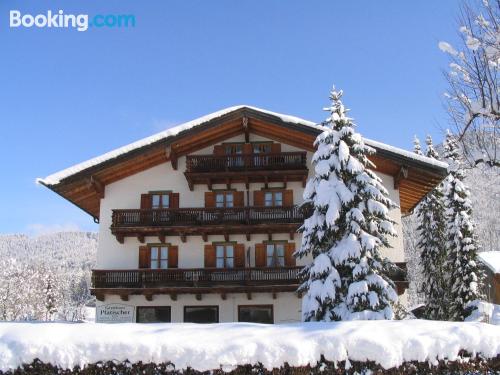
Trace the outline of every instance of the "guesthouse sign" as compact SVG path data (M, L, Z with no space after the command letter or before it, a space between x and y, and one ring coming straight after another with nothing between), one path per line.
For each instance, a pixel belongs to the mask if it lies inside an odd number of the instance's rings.
M122 304L113 303L109 304L101 305L96 307L96 323L130 323L135 322L135 307L133 306Z

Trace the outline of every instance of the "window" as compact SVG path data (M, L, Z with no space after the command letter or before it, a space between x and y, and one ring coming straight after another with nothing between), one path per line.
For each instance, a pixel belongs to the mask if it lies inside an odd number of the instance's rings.
M233 143L229 144L225 144L225 152L227 155L242 154L243 148L243 144L241 143Z
M152 202L152 209L169 208L170 206L170 194L168 193L152 193L151 196Z
M234 244L215 244L216 252L216 268L234 268Z
M270 153L271 151L272 143L270 142L268 143L253 143L253 148L252 146L253 152L254 153L258 154L261 153Z
M265 206L270 207L279 206L283 206L283 192L281 191L266 191L264 197L264 202Z
M150 306L146 307L137 307L137 311L136 322L139 323L150 323L167 322L171 322L171 308L168 306Z
M285 264L285 243L266 243L266 265L269 267L283 267Z
M151 263L150 268L153 269L167 269L168 267L168 247L166 246L152 246L150 247L151 255Z
M216 196L215 202L216 200L216 207L221 208L229 208L234 207L234 197L232 192L218 192L214 195Z
M238 308L238 321L241 322L263 323L274 324L273 311L273 305L239 305Z
M218 306L184 306L184 322L189 323L219 323L219 315Z

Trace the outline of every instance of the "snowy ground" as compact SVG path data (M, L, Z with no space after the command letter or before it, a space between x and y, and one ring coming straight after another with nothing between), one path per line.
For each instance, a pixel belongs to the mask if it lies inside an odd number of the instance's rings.
M322 354L330 361L354 360L359 361L371 360L386 368L397 366L406 361L427 361L434 363L436 358L454 360L461 349L490 358L500 354L500 327L482 323L462 323L414 320L401 321L364 321L333 323L305 323L278 325L267 325L236 323L207 325L185 324L118 324L112 325L83 323L79 324L55 323L0 323L0 370L13 369L38 357L41 361L65 368L106 360L153 362L157 363L171 361L179 369L190 367L201 371L223 367L227 368L239 364L253 364L260 362L269 369L280 366L286 362L293 366L316 364Z

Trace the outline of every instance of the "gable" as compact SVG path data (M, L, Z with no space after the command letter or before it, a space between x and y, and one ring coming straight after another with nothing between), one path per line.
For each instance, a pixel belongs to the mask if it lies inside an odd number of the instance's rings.
M314 151L314 140L323 128L308 121L291 116L283 115L247 106L238 106L229 108L189 122L149 137L57 173L37 181L76 205L89 214L97 221L99 217L100 198L104 196L104 189L106 185L165 162L171 162L175 168L178 158L241 134L247 139L251 133L308 151ZM377 153L370 158L377 166L376 171L393 176L400 192L401 208L403 213L411 211L422 198L440 182L446 173L446 164L374 141L366 140L367 144L375 148Z

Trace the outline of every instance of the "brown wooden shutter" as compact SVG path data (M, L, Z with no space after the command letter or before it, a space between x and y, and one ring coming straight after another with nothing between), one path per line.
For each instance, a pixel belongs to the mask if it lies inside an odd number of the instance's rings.
M205 268L214 267L216 266L216 257L215 246L211 245L212 244L208 244L204 246L204 266Z
M151 264L150 255L150 248L147 246L140 246L139 249L139 268L143 269L146 268L150 268Z
M248 155L253 153L253 148L251 143L244 143L242 149L243 154Z
M152 207L152 201L151 194L141 194L141 201L140 208L143 209L151 209Z
M235 207L243 207L244 205L244 192L240 191L235 191L234 193L233 191L233 196L234 202L233 202Z
M283 193L283 205L286 206L293 206L293 190L284 190Z
M291 242L293 243L287 243L285 246L285 266L287 266L291 267L296 265L296 260L293 254L295 251L295 243Z
M264 193L266 193L262 190L257 190L255 191L254 192L254 206L264 206Z
M179 208L179 193L171 193L170 202L170 208Z
M281 144L279 143L272 143L271 148L271 153L280 153L281 151Z
M205 207L207 208L211 208L215 207L215 193L213 192L205 192Z
M178 246L169 246L168 249L168 268L178 268Z
M264 243L257 243L259 244L255 244L255 266L258 267L266 267L266 247Z
M245 266L245 248L244 244L237 244L235 245L234 264L236 268L244 268Z
M224 145L215 145L214 148L214 155L221 156L225 155L225 149Z

